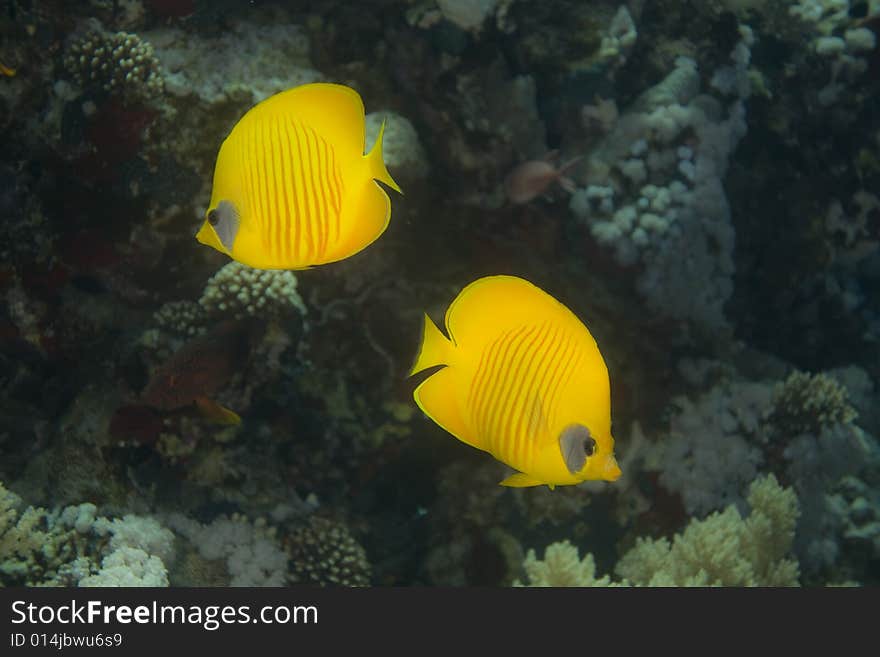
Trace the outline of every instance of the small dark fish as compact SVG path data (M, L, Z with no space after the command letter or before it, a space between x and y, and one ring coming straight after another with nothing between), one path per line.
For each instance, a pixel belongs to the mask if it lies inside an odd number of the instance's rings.
M142 403L161 411L173 411L194 406L209 419L225 424L237 424L241 419L233 412L210 400L218 392L222 390L246 360L249 346L249 333L247 324L236 321L228 321L221 324L209 334L189 342L176 352L151 378L141 396Z

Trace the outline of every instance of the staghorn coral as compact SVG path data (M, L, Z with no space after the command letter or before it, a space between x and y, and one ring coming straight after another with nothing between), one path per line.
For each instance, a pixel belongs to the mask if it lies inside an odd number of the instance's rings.
M87 88L94 87L113 95L118 95L130 100L150 100L163 93L163 77L151 44L135 34L120 32L110 34L94 31L71 44L64 58L64 66L81 87Z
M343 524L328 519L313 516L302 526L293 531L288 540L291 554L291 568L294 581L323 586L339 586L356 587L370 585L372 570L363 547L354 538Z

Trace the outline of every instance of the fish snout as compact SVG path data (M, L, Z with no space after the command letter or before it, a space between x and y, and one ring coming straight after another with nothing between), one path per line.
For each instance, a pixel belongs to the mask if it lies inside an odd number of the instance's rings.
M622 473L622 472L614 456L613 455L609 455L606 460L602 472L602 478L607 481L614 481L618 479Z

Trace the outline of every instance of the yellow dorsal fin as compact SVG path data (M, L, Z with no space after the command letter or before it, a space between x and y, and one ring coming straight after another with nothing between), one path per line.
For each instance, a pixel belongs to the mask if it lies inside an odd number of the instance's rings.
M340 161L351 162L364 157L365 137L365 117L363 101L358 93L352 88L342 85L326 83L312 83L299 86L274 95L255 106L248 114L254 113L254 119L264 112L271 115L280 114L287 118L312 128L336 149L336 154Z
M498 485L510 487L530 487L542 485L546 483L524 473L518 472L506 478ZM551 484L551 490L553 487Z
M448 365L454 345L450 341L438 328L427 314L424 314L424 321L423 334L419 352L414 364L409 373L410 376L426 369L439 365Z
M467 344L469 349L479 349L506 330L544 320L566 324L577 320L562 304L542 290L526 280L514 276L500 275L481 278L473 282L462 290L447 310L445 321L447 332L456 344Z
M402 194L402 190L393 179L388 171L384 162L382 148L386 122L383 118L376 141L369 153L365 156L368 162L371 177L374 179L386 184L397 192Z

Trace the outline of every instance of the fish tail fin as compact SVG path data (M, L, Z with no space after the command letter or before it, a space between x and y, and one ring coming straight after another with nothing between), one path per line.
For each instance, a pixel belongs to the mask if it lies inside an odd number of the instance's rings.
M233 411L204 396L200 396L195 399L196 406L203 417L207 420L216 424L230 426L241 424L241 418Z
M375 144L366 157L372 178L381 182L387 185L399 193L403 193L399 186L390 175L385 165L382 152L383 138L385 129L386 121L383 119Z
M437 327L427 314L425 313L423 335L420 349L414 364L410 371L409 376L435 366L448 364L453 344Z

